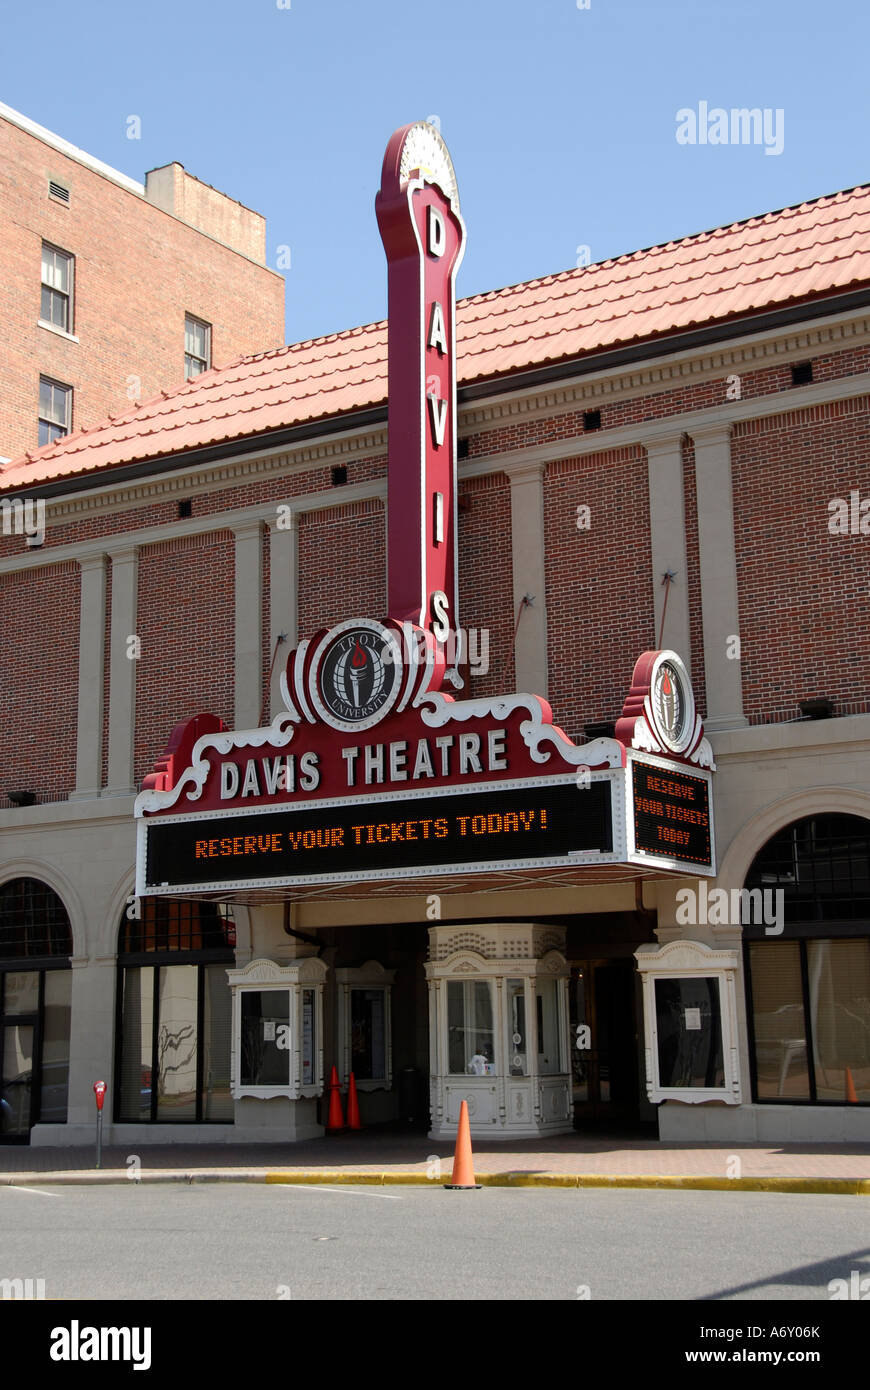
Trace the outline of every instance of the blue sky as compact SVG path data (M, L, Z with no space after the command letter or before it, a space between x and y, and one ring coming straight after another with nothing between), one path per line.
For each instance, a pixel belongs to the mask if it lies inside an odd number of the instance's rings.
M573 267L583 245L596 261L868 181L870 9L854 0L718 0L592 0L582 11L575 0L191 0L146 0L135 5L103 0L13 6L6 0L0 42L0 99L132 177L176 158L192 173L267 215L268 260L274 267L280 245L291 247L287 284L287 338L291 341L329 333L385 316L387 275L372 205L390 132L409 121L437 115L456 168L469 241L457 289L464 296ZM678 144L676 112L707 106L782 109L783 153L767 156L763 145ZM126 138L131 114L141 118L141 140Z

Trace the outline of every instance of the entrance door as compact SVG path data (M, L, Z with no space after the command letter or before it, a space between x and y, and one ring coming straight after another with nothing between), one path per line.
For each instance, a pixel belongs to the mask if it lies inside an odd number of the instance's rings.
M26 1016L0 1028L0 1136L8 1142L28 1142L30 1132L36 1024L36 1017Z
M637 1031L635 1009L634 965L631 960L586 960L572 964L570 992L573 1090L575 1128L586 1128L589 1124L632 1123L638 1121Z

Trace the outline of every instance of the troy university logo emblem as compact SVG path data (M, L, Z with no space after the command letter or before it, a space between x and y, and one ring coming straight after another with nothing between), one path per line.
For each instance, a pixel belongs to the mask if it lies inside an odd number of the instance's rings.
M369 727L385 715L394 703L399 689L401 672L390 636L379 623L356 620L342 625L330 633L318 663L315 688L321 713L333 726L348 729Z
M685 706L681 680L674 668L668 663L663 663L657 671L653 689L655 711L660 729L671 743L678 743L683 729Z

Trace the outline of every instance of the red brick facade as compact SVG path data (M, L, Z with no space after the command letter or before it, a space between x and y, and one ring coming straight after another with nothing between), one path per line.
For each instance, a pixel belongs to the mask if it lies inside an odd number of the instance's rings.
M655 643L649 528L649 503L645 452L637 446L555 463L548 468L544 493L545 507L548 655L550 699L556 721L571 736L582 738L584 724L619 718L636 657ZM582 506L590 508L589 529L578 529L578 510Z
M224 531L179 539L145 548L140 552L137 632L141 640L141 654L137 662L135 772L137 782L146 775L165 748L172 726L203 710L214 713L232 727L234 720L234 539ZM125 642L126 634L119 634L112 640Z
M756 724L797 718L797 700L824 696L834 701L836 714L870 712L870 536L831 534L828 503L837 497L849 501L851 489L870 498L870 399L863 397L736 425L731 439L745 715Z
M79 566L71 561L53 566L0 575L0 615L3 649L0 688L4 714L0 723L0 805L9 806L9 790L33 790L41 802L65 798L75 787L80 591Z

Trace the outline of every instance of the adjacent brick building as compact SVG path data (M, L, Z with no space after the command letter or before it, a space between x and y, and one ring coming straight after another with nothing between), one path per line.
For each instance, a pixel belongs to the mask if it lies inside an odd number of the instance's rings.
M44 436L84 429L176 386L192 371L223 364L284 341L284 287L282 277L266 266L265 218L188 174L178 162L149 172L144 184L137 183L0 103L0 322L3 332L0 407L0 457L9 458L36 447Z
M439 931L485 956L507 923L552 924L572 965L571 1023L593 1019L593 1052L572 1062L577 1121L656 1117L644 1096L640 988L631 957L685 943L736 976L741 1104L666 1104L658 1114L662 1136L830 1139L870 1135L870 609L870 186L600 264L461 301L458 307L460 624L489 632L489 670L469 677L471 696L529 689L549 699L556 720L573 738L618 719L640 651L670 647L686 661L718 766L715 794L719 886L779 885L789 930L768 938L763 925L681 919L678 880L443 895ZM140 361L144 403L9 464L0 473L1 497L45 501L45 542L36 550L17 534L0 535L0 589L4 643L0 886L39 882L57 894L70 926L58 950L30 952L46 978L72 960L69 1112L43 1104L34 1138L90 1137L90 1083L99 1072L115 1085L111 1134L124 1143L177 1133L137 1010L154 1007L148 970L200 970L199 996L226 1022L211 969L267 957L281 965L306 954L293 931L320 941L329 972L324 1043L328 1063L349 1045L341 989L393 990L391 1072L371 1078L368 1119L395 1116L401 1067L428 1067L423 979L428 905L417 895L332 901L301 893L287 908L235 906L233 923L188 930L165 924L165 953L124 915L134 882L133 797L176 723L204 709L245 730L279 711L282 655L301 638L352 615L380 616L385 600L386 326L380 324L250 356L148 401L183 373L158 378L158 355ZM164 322L163 353L179 353L178 320L187 309L212 322L221 361L274 341L272 276L215 242L214 252L241 264L233 282L250 317L213 307L194 271ZM287 1112L271 1101L229 1101L228 1080L204 1081L201 1064L178 1118L198 1121L201 1136L287 1137ZM118 206L135 205L150 236L170 226L180 263L195 232L128 189L111 188ZM0 913L0 967L22 970L22 888ZM54 150L39 177L69 175L74 206L48 213L69 222L100 174L57 162ZM62 240L63 229L46 222L17 253L15 284L28 283L40 239ZM178 171L159 178L160 199L191 193ZM34 404L22 370L17 407L21 423ZM839 498L857 524L837 530ZM33 792L34 804L12 804L8 791ZM88 399L114 390L110 369ZM7 146L33 137L4 125Z

